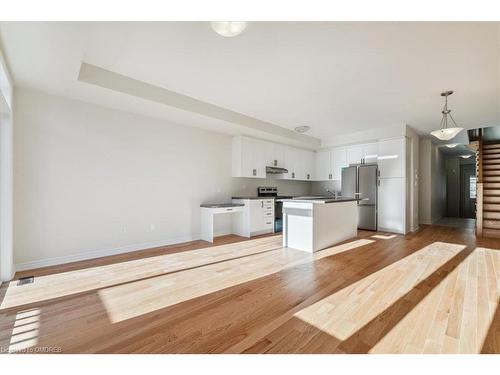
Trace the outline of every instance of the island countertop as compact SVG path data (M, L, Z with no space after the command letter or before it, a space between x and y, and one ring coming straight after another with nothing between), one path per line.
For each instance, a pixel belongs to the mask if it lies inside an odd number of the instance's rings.
M359 201L368 200L368 198L343 197L333 198L318 198L310 197L312 198L303 197L305 198L299 197L298 198L290 199L280 199L281 202L304 203L324 204L333 203L349 202L354 201Z

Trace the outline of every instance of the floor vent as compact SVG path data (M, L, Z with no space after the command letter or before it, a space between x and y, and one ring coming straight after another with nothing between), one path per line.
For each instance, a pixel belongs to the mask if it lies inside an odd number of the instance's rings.
M19 279L17 285L17 286L21 286L26 284L30 284L34 282L34 276L27 276L29 277L24 277Z

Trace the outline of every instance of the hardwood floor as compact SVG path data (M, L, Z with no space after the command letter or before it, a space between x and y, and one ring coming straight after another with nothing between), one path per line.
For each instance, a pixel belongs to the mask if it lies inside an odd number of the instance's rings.
M270 236L244 241L235 236L220 238L214 247L200 241L183 245L156 249L26 272L36 276L33 284L18 286L14 282L0 287L0 350L42 351L48 347L64 353L419 353L500 353L500 241L496 239L476 239L473 232L449 227L425 226L419 232L406 236L360 231L357 238L313 254L281 248L281 236Z

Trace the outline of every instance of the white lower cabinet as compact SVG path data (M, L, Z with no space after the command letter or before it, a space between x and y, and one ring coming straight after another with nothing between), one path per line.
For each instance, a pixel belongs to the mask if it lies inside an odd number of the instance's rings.
M274 199L232 199L233 203L240 203L244 204L243 212L238 218L233 220L233 233L245 237L252 237L252 236L274 232Z
M405 234L406 191L406 178L379 178L378 197L378 230Z

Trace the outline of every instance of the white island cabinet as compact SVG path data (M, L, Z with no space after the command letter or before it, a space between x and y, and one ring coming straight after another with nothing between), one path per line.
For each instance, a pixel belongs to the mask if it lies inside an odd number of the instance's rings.
M339 198L337 199L325 199L321 200L313 199L301 199L283 200L283 247L287 247L310 252L321 250L334 245L340 242L357 236L358 218L358 212L357 199Z

